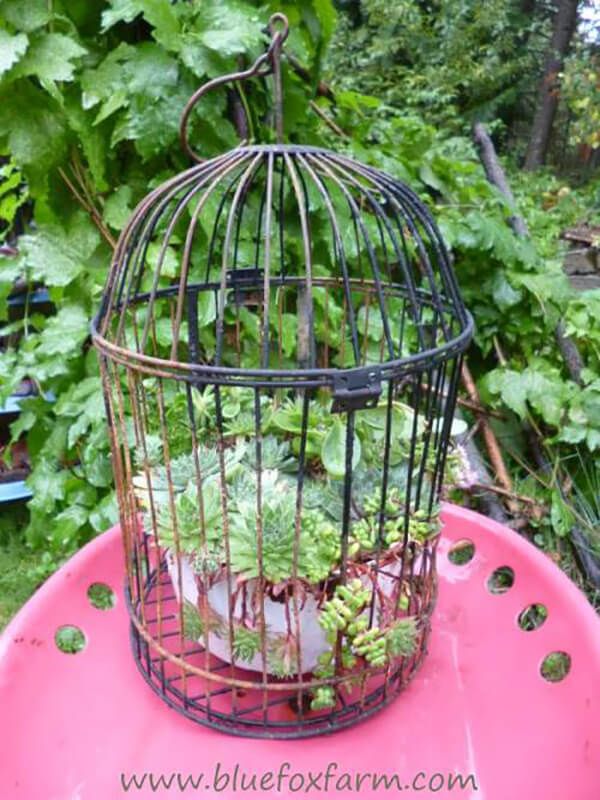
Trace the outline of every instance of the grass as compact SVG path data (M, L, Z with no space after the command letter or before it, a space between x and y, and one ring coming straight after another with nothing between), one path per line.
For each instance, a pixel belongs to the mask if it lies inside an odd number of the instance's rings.
M28 599L38 587L39 579L32 574L34 570L39 564L39 556L31 552L22 541L21 533L26 523L27 515L23 507L14 507L0 508L0 631L4 628L11 618Z

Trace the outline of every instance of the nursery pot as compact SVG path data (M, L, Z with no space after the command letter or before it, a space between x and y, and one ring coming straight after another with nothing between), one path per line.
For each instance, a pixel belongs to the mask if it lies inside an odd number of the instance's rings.
M208 613L213 622L221 621L221 625L210 631L207 642L203 636L196 640L199 644L207 647L210 653L228 663L232 663L229 629L229 609L232 592L226 577L217 579L206 591L207 609L201 601L201 595L204 591L202 578L194 569L190 559L185 554L177 559L171 549L166 554L167 566L177 600L181 603L190 604L196 608L200 615ZM324 631L319 624L320 605L316 598L323 595L323 591L318 591L316 586L314 595L307 592L298 603L298 622L296 626L293 598L273 599L265 593L263 601L267 654L277 646L277 642L291 634L301 642L302 672L310 672L317 667L319 656L331 649ZM258 616L250 615L248 609L259 608L257 580L245 581L245 597L243 591L238 591L233 608L232 622L234 633L237 626L244 626L244 614L253 629L259 630ZM397 560L386 566L379 574L377 580L377 588L386 598L390 598L397 587L402 568L402 560ZM263 654L259 651L250 659L235 657L234 662L236 667L259 672L263 672ZM422 555L417 553L414 559L413 572L417 575L422 565ZM366 573L360 579L365 587L373 585ZM376 619L381 603L376 596L374 607ZM375 562L367 562L374 574ZM235 578L231 577L232 589L235 590ZM269 673L268 658L266 666Z

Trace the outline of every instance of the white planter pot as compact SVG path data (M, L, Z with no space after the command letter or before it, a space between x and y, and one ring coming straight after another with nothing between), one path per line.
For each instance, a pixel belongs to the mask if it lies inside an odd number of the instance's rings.
M268 597L264 596L264 610L267 650L279 637L286 636L290 633L299 637L301 645L302 672L311 672L317 665L319 656L332 648L318 622L319 609L313 596L308 593L300 606L298 615L299 631L294 620L293 600L288 599L289 611L286 611L286 602L277 602ZM214 655L228 663L232 661L228 630L229 622L229 602L230 594L227 579L223 578L214 583L207 593L209 613L222 619L225 631L220 634L217 630L209 634L208 650ZM191 604L199 609L199 592L196 574L187 556L182 556L178 564L171 551L167 551L166 556L169 573L177 599ZM402 566L399 561L385 568L388 575L380 575L378 586L385 596L391 595ZM260 651L250 660L235 659L235 667L262 672L263 660ZM241 623L244 600L239 591L233 611L234 625ZM246 609L252 608L256 589L256 581L247 581ZM417 554L414 571L416 575L420 567L422 558ZM179 564L181 569L181 598L179 587ZM362 579L365 586L372 586L366 577ZM205 645L203 637L198 640L200 645ZM377 614L379 604L376 600L375 610Z

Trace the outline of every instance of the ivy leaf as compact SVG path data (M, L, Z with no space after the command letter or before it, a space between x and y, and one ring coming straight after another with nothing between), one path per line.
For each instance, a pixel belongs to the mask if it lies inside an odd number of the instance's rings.
M244 307L240 307L238 311L239 317L243 324L245 333L253 339L256 343L261 344L261 329L257 315L253 314Z
M155 324L156 330L156 339L158 344L163 347L170 347L173 342L173 329L171 320L163 317L157 320ZM187 321L184 320L181 324L179 330L179 341L186 342L188 338L188 330Z
M43 91L35 87L31 82L22 80L9 85L0 96L0 104L2 111L0 118L0 135L5 136L8 149L19 165L25 169L32 193L44 196L49 170L63 159L66 149L65 126L62 118L57 112L56 106Z
M564 406L568 399L571 392L569 385L551 371L547 374L535 368L529 368L520 373L511 369L494 370L488 374L486 382L487 387L492 394L499 394L503 402L523 419L527 413L527 400L548 424L559 426L562 417Z
M99 239L98 232L86 225L82 230L72 230L70 236L61 228L52 225L42 226L36 235L23 235L19 240L20 250L19 262L23 272L36 281L44 281L47 286L63 287L71 283L84 269L86 260L97 246Z
M586 441L587 445L590 451L594 451L600 447L600 430L595 429L591 429L587 431Z
M91 125L87 115L80 105L79 98L76 102L70 97L65 99L64 107L69 126L77 136L82 147L96 188L100 191L105 191L109 188L105 178L106 173L108 146L107 136L104 129Z
M71 304L61 308L55 316L50 319L40 336L40 344L37 349L37 355L51 356L75 354L88 336L89 332L89 318L80 306Z
M564 502L559 491L552 491L551 512L551 522L554 530L558 536L563 537L569 533L573 524L573 514Z
M566 425L561 428L559 440L573 444L579 443L586 438L586 428L580 425Z
M179 46L179 56L184 65L194 73L197 77L214 77L222 74L228 70L223 56L207 47L203 43L201 34L194 31L183 33Z
M85 54L87 50L70 37L59 33L49 33L35 36L31 39L30 46L26 53L17 66L14 73L16 77L37 76L42 82L67 81L72 81L76 66L71 62Z
M365 336L365 331L369 339L375 342L380 343L384 335L384 326L380 310L377 304L373 302L368 309L363 305L359 310L357 316L357 327L361 335Z
M180 116L190 93L184 87L180 87L176 93L155 100L139 95L134 96L128 110L119 119L115 127L111 140L112 147L123 140L134 140L136 149L144 161L164 151L178 139Z
M33 493L33 498L30 504L30 508L49 515L53 512L56 502L64 498L66 481L69 474L66 470L57 470L46 461L42 461L37 464L35 469L25 482Z
M168 246L164 251L160 269L160 275L169 278L175 278L179 270L179 253L172 247ZM147 257L147 262L148 268L154 272L158 263L163 247L160 243L154 242L148 246Z
M261 18L255 9L250 6L240 3L230 3L207 9L202 19L204 30L200 37L201 42L208 48L225 56L230 56L244 53L249 49L259 45L263 39Z
M492 296L498 307L502 312L515 305L521 300L522 296L521 292L513 288L513 287L502 273L496 273L492 286Z
M149 42L143 42L135 48L127 62L127 73L126 78L129 91L133 93L144 93L150 96L157 97L168 94L169 89L177 84L178 78L178 66L176 61L159 45Z
M30 32L45 25L49 21L50 17L48 5L48 0L27 0L27 3L22 0L3 0L0 3L0 17L21 31Z
M216 318L217 314L216 300L213 292L204 292L198 293L198 306L197 310L198 316L198 327L201 328L206 326L213 322Z
M547 423L558 426L560 422L563 410L563 405L566 398L563 381L559 379L554 380L538 372L528 369L524 374L528 399L532 406L542 417Z
M120 230L124 227L130 216L132 211L130 204L132 196L132 191L131 187L127 185L123 185L114 191L107 199L105 203L103 216L105 221L115 230Z
M283 353L287 357L291 357L295 350L296 345L298 320L295 314L288 313L282 313L281 338L281 344ZM275 329L277 331L276 336L279 335L278 323Z
M33 427L37 420L37 416L35 410L31 409L21 409L21 410L17 419L10 427L11 435L11 441L15 442L18 441L22 434L28 431Z
M321 452L321 459L326 470L334 478L343 478L345 474L346 448L346 430L339 416L336 416L332 426L323 441ZM360 441L355 433L353 444L352 469L357 468L361 455L361 450Z
M489 391L493 394L500 394L502 401L513 411L523 419L527 412L526 404L527 392L526 388L521 379L521 374L512 370L495 370L487 374L487 384Z
M110 0L110 4L111 8L103 11L101 19L102 21L102 32L106 32L109 28L122 21L128 23L134 20L136 16L142 13L142 7L143 3L138 0Z
M111 8L102 11L102 31L105 32L119 21L130 22L141 14L154 29L153 34L155 39L169 49L177 49L180 33L180 26L176 11L169 0L110 0Z
M118 521L118 507L116 497L116 493L113 491L101 500L89 514L89 521L93 529L97 532L101 532L106 530Z
M570 298L572 291L569 285L567 277L562 270L555 272L546 271L539 274L527 274L515 275L513 278L527 288L530 292L536 296L541 303L545 301L552 301L557 305L561 305Z
M313 7L320 23L321 35L324 45L328 43L335 29L337 17L336 11L332 0L312 0Z
M419 178L424 184L434 189L443 194L446 190L446 187L443 181L439 179L432 169L431 165L425 162L419 169Z
M80 83L82 91L82 105L84 109L92 108L103 100L110 98L124 89L125 79L125 69L124 65L134 52L134 47L122 42L118 47L111 51L98 66L96 69L85 70L82 74Z
M0 76L12 67L27 50L28 43L28 39L26 35L22 33L14 35L9 34L6 30L0 29Z
M69 499L69 505L52 519L52 536L56 544L63 543L74 540L79 530L84 526L88 519L88 509L80 504L72 503Z

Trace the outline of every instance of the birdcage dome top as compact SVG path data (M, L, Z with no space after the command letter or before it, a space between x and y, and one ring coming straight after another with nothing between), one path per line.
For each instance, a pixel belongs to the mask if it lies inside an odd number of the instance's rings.
M387 174L340 153L303 145L245 145L197 165L162 184L140 202L119 238L93 335L100 349L116 359L163 367L166 372L217 378L263 374L274 379L329 382L336 370L371 366L392 377L415 371L463 350L472 336L472 319L464 307L442 237L428 209L410 188ZM347 340L343 360L325 369L319 365L319 350L331 325ZM293 325L306 340L307 353L278 361L273 355L277 339L290 333L279 328ZM260 356L227 358L232 331L250 325ZM215 338L200 359L189 337ZM380 339L379 354L373 344L375 334Z

